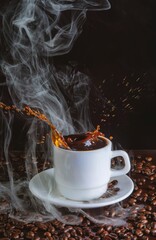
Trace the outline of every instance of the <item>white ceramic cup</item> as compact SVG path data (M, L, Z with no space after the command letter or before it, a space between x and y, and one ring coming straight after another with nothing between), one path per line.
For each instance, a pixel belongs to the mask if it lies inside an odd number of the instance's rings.
M56 183L56 185L60 193L65 197L73 200L82 201L87 201L98 198L106 192L109 180L112 177L123 175L129 172L130 168L130 161L128 155L125 151L120 150L116 150L112 151L112 144L110 140L106 138L103 139L107 142L107 145L101 148L95 150L79 151L68 150L54 146L54 176ZM118 156L123 157L125 164L124 169L117 170L111 169L111 159Z

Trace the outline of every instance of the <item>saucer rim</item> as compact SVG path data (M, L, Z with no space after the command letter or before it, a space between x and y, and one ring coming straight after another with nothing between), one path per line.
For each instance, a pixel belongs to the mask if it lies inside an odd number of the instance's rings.
M84 201L80 201L72 200L66 198L59 193L51 193L51 197L47 196L46 195L46 190L44 195L38 194L37 191L34 190L35 185L35 181L40 177L41 177L45 174L50 172L52 175L53 177L54 175L54 168L50 168L50 169L45 170L37 174L30 180L29 185L29 189L33 195L43 202L47 202L56 206L62 207L75 208L87 209L88 208L95 208L107 206L112 205L121 201L125 199L133 192L134 188L134 184L132 180L129 176L125 175L123 175L115 177L110 178L110 182L113 180L118 180L118 185L117 183L116 187L119 187L120 183L122 178L129 183L129 185L126 194L119 196L118 194L114 196L112 196L108 198L100 198L92 200L88 202ZM118 191L122 191L122 189Z

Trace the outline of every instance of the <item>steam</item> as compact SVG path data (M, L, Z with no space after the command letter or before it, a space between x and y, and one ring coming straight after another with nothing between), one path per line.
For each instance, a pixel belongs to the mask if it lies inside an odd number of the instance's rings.
M85 11L76 12L70 16L69 22L65 23L65 25L61 27L59 22L61 11L59 5L50 1L23 1L16 7L14 16L11 19L11 25L8 25L8 18L11 14L4 15L4 29L5 41L9 44L11 59L11 63L6 62L2 62L2 68L5 74L10 94L15 105L21 108L24 105L28 105L43 110L44 112L61 132L60 126L62 126L67 132L72 129L72 121L68 113L67 115L68 107L63 95L58 86L58 80L56 77L56 70L53 64L49 63L47 57L50 56L60 55L67 52L71 49L74 39L76 39L81 31L83 23L85 19ZM9 13L12 11L9 6Z
M1 59L1 68L6 78L6 83L12 102L20 109L27 105L33 108L37 108L46 115L49 120L55 125L58 130L64 134L71 134L75 132L82 132L93 129L89 114L90 79L87 75L77 70L75 66L72 62L65 66L55 66L55 56L60 56L69 52L77 38L82 32L87 10L106 10L110 8L110 3L106 0L69 0L65 1L59 0L23 0L19 1L15 0L10 2L2 14L2 46L3 51ZM3 145L3 156L2 160L5 175L0 184L0 211L5 213L8 212L11 217L21 221L31 222L32 221L47 221L56 218L64 223L73 224L77 224L81 223L80 212L91 220L97 223L120 225L124 225L126 216L129 214L129 210L125 210L118 204L112 207L117 213L115 217L109 217L105 215L105 208L102 208L97 211L92 210L72 209L59 208L47 202L41 202L30 193L28 186L29 182L34 175L43 170L52 167L52 149L50 129L45 123L33 118L19 114L21 119L24 119L27 130L25 138L25 153L14 156L11 150L11 145L13 137L12 132L18 113L14 112L2 112L4 138Z
M1 67L6 79L6 85L13 103L20 109L26 105L38 109L44 113L60 132L64 134L85 131L93 128L89 115L89 107L90 79L85 74L75 70L75 66L71 63L67 66L55 66L54 57L68 53L71 49L74 43L82 31L82 28L86 18L86 14L87 10L105 10L110 8L110 3L106 0L101 0L97 1L93 0L79 0L56 1L54 0L23 0L19 1L11 1L2 15L3 29L3 50L5 45L7 51L3 51L3 58L1 61ZM6 170L9 182L0 184L0 201L7 203L10 216L19 220L30 222L35 220L46 221L56 218L66 223L78 224L80 220L79 215L72 213L74 209L69 209L68 213L48 203L40 202L30 194L28 187L28 183L31 178L40 171L52 166L52 153L50 132L48 126L36 119L27 118L27 142L25 148L24 158L21 163L22 167L19 172L24 168L27 173L21 177L17 176L13 164L13 157L10 156L10 149L12 134L12 126L17 113L9 113L6 115L2 113L3 117L5 131L4 144L4 160L6 164ZM91 217L93 221L98 222L98 218ZM118 225L124 222L118 219ZM115 223L110 218L109 223ZM81 213L81 210L75 210L76 212ZM40 137L42 141L38 144ZM105 224L106 219L102 220ZM37 152L40 153L38 157ZM39 168L40 163L42 167Z
M86 14L87 10L105 10L110 8L110 3L106 0L100 1L70 0L66 1L38 0L23 0L21 1L11 1L2 15L3 30L3 34L2 38L7 50L3 52L3 57L1 61L1 67L6 79L6 84L12 101L20 110L26 105L38 109L45 114L58 130L64 134L69 134L89 130L93 128L89 115L89 104L90 80L88 76L75 69L75 65L71 63L66 66L55 66L55 62L54 57L68 53L81 32L86 18ZM49 128L45 123L38 120L23 116L20 116L25 119L28 130L24 156L18 156L18 165L15 159L11 154L11 147L13 123L17 116L16 112L9 112L6 114L2 112L4 124L4 153L3 160L5 167L4 171L8 181L0 183L0 193L1 211L7 210L12 218L27 222L36 221L47 221L56 218L64 223L73 224L77 224L82 221L78 213L82 213L97 223L114 224L118 225L123 224L127 214L118 204L115 207L116 211L121 211L120 217L110 218L106 217L101 211L97 214L79 209L68 209L58 208L48 202L41 202L34 197L29 191L28 184L31 178L40 171L44 170L52 166L52 159L51 134Z

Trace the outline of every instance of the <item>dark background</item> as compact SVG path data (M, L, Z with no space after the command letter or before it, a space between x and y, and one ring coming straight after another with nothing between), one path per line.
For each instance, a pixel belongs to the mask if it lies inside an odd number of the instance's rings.
M63 56L56 57L54 60L56 64L65 64L70 61L75 61L79 70L87 73L92 78L92 86L90 100L91 117L94 125L101 124L101 130L105 132L107 136L113 135L115 141L119 142L124 148L133 149L156 149L156 143L155 139L156 131L156 23L156 2L153 0L110 0L112 7L109 11L100 11L88 12L86 21L83 28L83 31L75 43L70 53ZM141 79L139 83L142 90L139 94L139 99L135 99L128 93L127 89L122 83L125 76L132 88L138 87L137 78ZM116 117L108 117L106 122L102 122L102 110L109 112L109 106L105 106L106 100L111 100L116 107ZM133 108L133 110L128 110L123 106L122 101L128 95L128 100ZM1 86L1 100L5 101L8 97L6 88ZM18 122L14 128L21 128L23 123ZM4 76L0 74L1 82L5 81ZM19 136L17 133L16 140L18 141ZM103 84L104 79L105 83Z

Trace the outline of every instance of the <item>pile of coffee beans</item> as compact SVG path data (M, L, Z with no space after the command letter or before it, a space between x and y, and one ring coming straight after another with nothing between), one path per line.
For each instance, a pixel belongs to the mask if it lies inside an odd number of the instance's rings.
M79 219L81 220L79 225L67 225L63 223L56 219L51 221L45 222L36 222L26 223L18 221L9 217L9 213L7 211L3 211L0 215L0 239L2 240L19 239L23 240L27 239L40 240L98 240L102 239L107 240L155 240L156 238L156 158L152 155L143 154L141 151L139 155L138 152L131 160L132 164L132 168L129 176L133 179L135 186L133 193L125 200L121 204L124 209L128 209L129 208L133 209L132 213L127 217L127 224L122 226L116 226L100 224L96 224L91 221L87 218L81 214ZM0 160L0 176L4 178L5 166L5 162L2 160ZM19 156L15 158L15 166L17 162L17 168L20 168L19 163L20 162L16 160L20 158ZM4 200L4 209L9 207ZM108 210L108 214L109 216L113 215L113 212L109 212L109 207ZM20 171L16 171L18 175ZM137 206L141 206L139 210ZM21 165L22 170L24 165ZM49 166L47 162L47 167Z

